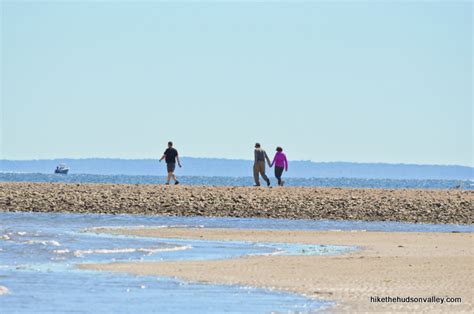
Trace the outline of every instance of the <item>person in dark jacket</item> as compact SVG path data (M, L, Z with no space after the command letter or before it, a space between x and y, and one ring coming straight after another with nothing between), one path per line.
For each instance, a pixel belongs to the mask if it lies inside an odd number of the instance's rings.
M168 173L166 185L170 183L171 178L173 178L175 185L179 184L179 182L174 174L176 163L177 162L179 167L182 168L179 157L178 152L174 147L173 149L173 144L170 140L170 142L168 142L168 147L165 151L163 155L159 161L161 162L164 158L167 166L167 175Z

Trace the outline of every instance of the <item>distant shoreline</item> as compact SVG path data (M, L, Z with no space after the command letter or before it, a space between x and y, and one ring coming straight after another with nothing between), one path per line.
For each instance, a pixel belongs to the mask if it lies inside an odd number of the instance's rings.
M219 186L197 186L185 185L179 186L115 184L68 184L60 183L0 182L0 211L9 212L20 211L122 214L225 217L259 217L264 218L353 220L372 221L393 221L417 223L432 223L473 224L472 206L474 202L474 190L429 190L415 189L411 190L302 187L275 187L270 189L265 187Z
M474 167L459 165L412 164L344 162L318 162L298 160L289 160L289 172L284 174L286 178L344 178L417 180L474 180ZM89 158L79 159L73 158L26 160L14 160L0 159L0 171L36 173L52 173L58 164L65 163L71 169L69 173L86 173L102 175L165 175L165 165L159 163L157 159L130 159L108 158ZM181 176L218 176L243 177L252 175L253 160L211 158L181 157L183 168L178 169L177 174ZM268 171L273 173L273 168Z

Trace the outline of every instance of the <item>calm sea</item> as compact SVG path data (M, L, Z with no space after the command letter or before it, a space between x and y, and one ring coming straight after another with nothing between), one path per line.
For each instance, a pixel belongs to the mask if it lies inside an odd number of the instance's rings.
M396 189L451 189L456 188L470 190L474 190L474 181L450 180L405 180L383 179L364 179L342 178L289 178L285 180L285 186L304 186L327 187L377 188ZM161 176L125 175L103 175L81 174L71 174L65 175L34 173L0 173L0 182L52 182L75 183L103 183L126 184L161 184L165 182L165 177ZM253 179L250 177L214 177L192 176L185 176L177 178L182 184L195 185L226 186L248 186L253 185ZM272 184L276 184L276 180L272 178Z
M163 239L129 236L116 236L84 232L89 228L101 226L174 225L189 226L214 225L203 219L198 220L161 217L59 214L23 213L0 213L0 285L8 288L10 293L0 296L0 313L210 313L312 313L334 303L326 301L309 299L295 294L243 286L202 284L182 281L175 278L156 276L134 276L125 274L79 270L74 266L79 263L105 263L119 261L146 261L226 259L249 255L271 254L288 255L321 255L342 253L355 248L341 246L319 245L305 245L278 243L257 243L237 241L212 241L177 239ZM231 221L221 219L220 224L230 225Z

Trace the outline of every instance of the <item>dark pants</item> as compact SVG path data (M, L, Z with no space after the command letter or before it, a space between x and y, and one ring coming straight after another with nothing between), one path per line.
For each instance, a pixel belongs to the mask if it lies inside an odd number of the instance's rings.
M283 173L284 169L284 167L279 167L275 166L275 177L277 178L279 186L280 184L281 186L281 177Z

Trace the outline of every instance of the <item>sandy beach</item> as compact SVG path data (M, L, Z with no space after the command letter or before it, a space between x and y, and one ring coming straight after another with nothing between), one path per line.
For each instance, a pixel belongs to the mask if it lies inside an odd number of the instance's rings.
M421 233L273 230L147 228L143 229L96 229L95 232L170 238L314 244L351 245L359 248L354 252L336 256L249 256L237 259L223 260L90 264L79 265L80 268L124 272L137 275L164 275L197 282L240 285L275 289L338 302L332 310L346 312L375 311L472 312L474 292L474 234L464 233ZM473 224L474 191L458 190L407 190L293 187L275 188L184 186L95 184L12 183L2 182L0 186L0 211L9 212L17 211L156 215L177 216L240 217L286 218L293 219L320 219ZM433 302L377 302L385 297L400 298L442 298L444 304ZM448 302L448 298L462 298L460 303Z
M185 216L240 217L282 218L297 219L322 219L413 222L418 223L445 223L474 224L474 216L471 211L474 206L474 190L435 190L331 188L309 187L274 187L270 189L265 187L256 188L252 187L181 186L108 184L15 183L1 182L0 187L0 211L64 212L79 213L131 214L152 215Z
M338 312L391 311L450 312L472 312L474 302L474 234L464 233L404 233L328 231L297 231L218 229L147 228L145 229L96 229L97 232L155 237L218 240L236 240L258 242L271 242L346 245L357 246L359 249L351 253L335 256L251 256L229 260L115 263L103 265L80 265L79 268L123 272L138 275L157 275L174 276L184 280L201 282L225 284L236 284L295 292L311 297L338 301L337 305L330 310ZM371 302L370 297L434 297L445 298L443 303L395 303ZM461 303L448 303L446 297L462 299Z

